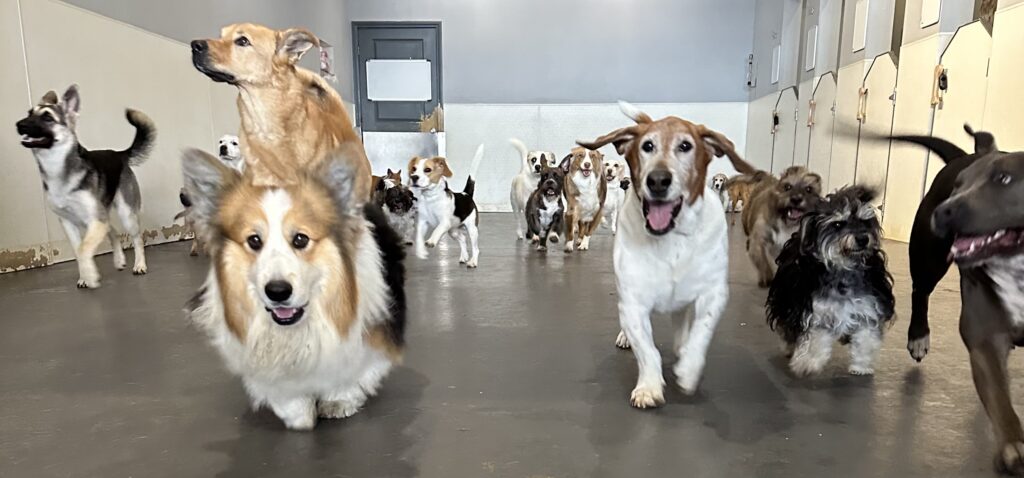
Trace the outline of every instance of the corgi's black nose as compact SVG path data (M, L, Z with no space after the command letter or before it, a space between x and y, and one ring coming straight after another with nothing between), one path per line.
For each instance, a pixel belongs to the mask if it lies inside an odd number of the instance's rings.
M293 290L291 284L282 280L274 280L267 283L264 290L269 299L275 302L284 302L290 298Z
M194 53L198 53L205 52L208 47L207 40L195 40L191 42L191 49Z

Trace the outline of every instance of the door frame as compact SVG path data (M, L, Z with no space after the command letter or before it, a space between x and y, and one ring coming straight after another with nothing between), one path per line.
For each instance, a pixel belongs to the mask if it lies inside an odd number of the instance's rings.
M438 74L437 79L438 93L437 104L443 108L443 51L442 42L443 34L441 21L352 21L352 49L354 97L354 107L356 115L356 125L362 133L362 79L360 74L359 55L359 33L361 29L371 29L401 27L428 27L435 28L437 33L437 68Z

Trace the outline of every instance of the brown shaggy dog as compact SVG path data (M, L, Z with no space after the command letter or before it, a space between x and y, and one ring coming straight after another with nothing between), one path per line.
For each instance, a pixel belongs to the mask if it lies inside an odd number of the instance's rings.
M216 82L225 82L238 87L239 93L237 103L241 119L240 139L243 156L247 164L246 174L257 185L286 185L298 183L305 166L316 167L328 157L337 158L352 167L356 178L355 197L363 201L370 199L370 167L361 142L339 95L319 76L296 65L300 58L320 41L313 34L303 29L276 31L260 25L244 23L223 27L220 39L196 40L191 43L193 65Z
M775 274L775 260L787 240L799 229L800 221L806 211L815 206L821 197L821 177L801 166L794 166L785 170L779 180L767 174L760 175L760 180L755 184L749 206L744 208L742 215L744 231L748 235L747 247L748 253L758 273L758 286L768 288Z

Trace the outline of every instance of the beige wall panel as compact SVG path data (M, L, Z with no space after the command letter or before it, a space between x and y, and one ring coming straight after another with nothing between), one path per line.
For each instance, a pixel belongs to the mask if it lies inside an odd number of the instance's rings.
M814 92L815 79L809 79L798 84L798 119L795 127L796 131L796 136L794 148L794 157L793 164L807 166L808 160L810 137L811 132L807 124L810 107L810 101Z
M217 83L210 81L210 92L212 115L212 133L215 140L220 138L223 134L233 134L237 135L240 127L240 119L236 103L237 95L237 89L232 86L221 83ZM211 144L209 147L211 149L215 146Z
M822 176L824 191L830 191L830 173L833 141L834 117L832 107L836 98L837 87L834 73L821 76L814 91L813 98L816 104L813 119L813 125L809 128L809 149L808 168Z
M866 98L866 114L861 127L861 139L858 146L856 176L855 183L877 187L883 193L875 202L879 207L885 203L884 193L886 186L889 158L889 141L864 140L865 135L891 135L893 112L893 103L889 98L895 89L897 68L890 54L883 54L875 58L865 78L865 86L868 91Z
M981 22L974 22L960 28L942 55L941 64L948 70L949 86L943 96L941 107L935 110L932 134L950 141L969 152L974 151L974 141L963 131L963 124L967 123L978 129L983 128L986 98L988 89L988 62L992 47L992 38ZM925 190L931 186L932 181L945 164L937 155L929 155Z
M993 133L1001 150L1017 150L1024 149L1024 131L1021 127L1024 122L1024 90L1021 79L1024 78L1024 4L1018 4L1006 9L1001 9L996 13L993 31L993 37L984 123L984 129Z
M831 160L828 185L830 190L854 183L855 178L859 124L856 118L859 101L858 91L863 83L867 61L861 61L849 65L840 69L838 74L836 98L836 110Z
M798 106L795 86L780 91L774 110L779 116L779 124L774 135L771 171L777 175L787 168L793 165L794 152L798 125L796 114Z
M42 187L36 163L30 151L22 147L14 130L14 123L23 117L31 104L28 88L23 51L18 0L0 0L0 61L4 66L0 71L0 123L4 128L0 138L0 195L0 241L0 273L45 264L51 259Z
M939 35L933 35L904 46L901 50L895 107L892 130L896 134L907 134L926 135L930 133L932 118L931 93L939 45ZM909 241L910 232L916 211L922 195L928 156L928 152L921 147L894 141L891 145L885 212L883 223L884 232L887 238L902 241Z
M773 144L771 130L772 114L778 95L773 93L752 101L749 105L746 128L746 150L745 159L758 168L766 171L771 169L772 148Z
M143 111L154 120L158 131L156 146L146 163L136 168L143 196L142 226L146 233L147 245L178 239L181 231L172 225L172 218L182 208L177 197L181 184L180 153L183 148L195 146L213 150L210 80L195 71L191 64L189 48L185 45L53 0L33 0L22 4L30 84L34 96L51 88L62 92L71 82L79 84L82 97L82 110L78 131L82 144L91 149L123 149L130 144L135 131L124 118L124 108L129 107ZM50 238L56 243L66 243L64 235L52 213L47 213L50 225Z

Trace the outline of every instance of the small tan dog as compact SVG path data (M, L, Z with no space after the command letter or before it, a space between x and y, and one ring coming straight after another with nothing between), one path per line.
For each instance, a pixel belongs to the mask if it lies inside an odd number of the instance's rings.
M607 196L607 184L599 170L602 166L604 155L597 150L589 151L581 147L577 147L561 162L560 167L566 172L564 188L564 195L567 201L564 220L565 230L565 253L571 253L576 245L580 251L588 251L590 237L602 221L602 210Z
M759 179L754 186L750 205L743 210L742 219L744 230L748 237L747 246L748 253L758 273L758 286L767 288L774 277L774 268L775 260L784 245L800 227L800 222L805 212L814 207L821 198L821 177L801 166L792 166L784 171L781 178L777 179L766 173L754 175Z
M246 174L257 186L297 184L303 171L315 168L329 156L338 159L353 168L356 200L364 202L370 198L371 169L361 142L340 97L322 78L310 71L296 66L300 58L320 41L305 29L273 30L257 24L242 23L223 27L220 39L196 40L191 43L193 65L216 82L223 82L236 86L239 91L237 103L241 119L240 137L243 156L247 164Z

